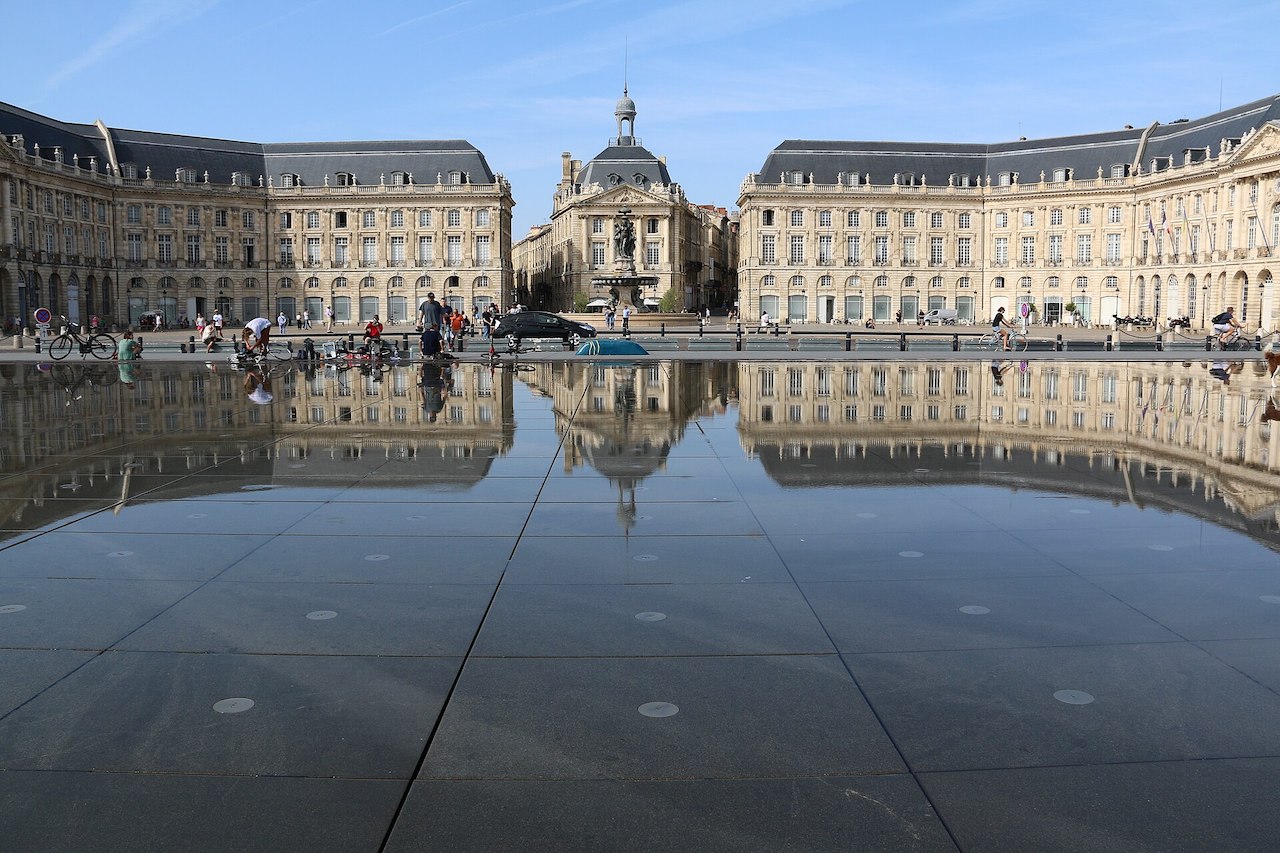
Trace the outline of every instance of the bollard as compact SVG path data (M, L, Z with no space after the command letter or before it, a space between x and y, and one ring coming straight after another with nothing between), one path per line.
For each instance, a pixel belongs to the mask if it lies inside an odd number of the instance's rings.
M699 338L702 338L704 335L705 324L700 322L699 327Z
M773 326L773 333L775 337L780 335L780 323L775 323Z
M1104 350L1109 352L1113 350L1113 339L1111 334L1107 334L1105 339Z
M1057 334L1056 337L1054 349L1060 352L1064 350L1064 346L1063 337L1061 334Z
M42 337L38 332L35 338L35 350L38 355L41 351L42 343Z
M354 341L354 333L349 333L347 336L347 347L348 352L354 352L356 348Z
M1212 351L1212 344L1215 337L1211 336L1206 336L1205 343L1205 351Z
M187 348L187 352L192 353L196 353L196 338L193 336L189 336Z
M1263 347L1261 334L1259 333L1255 335L1255 339L1253 349L1256 351L1261 351Z
M665 321L660 322L660 337L665 337Z
M401 351L406 352L410 351L409 334L407 333L402 333L402 338L400 347Z
M958 333L953 335L952 340L952 352L958 352L960 348L960 341Z
M743 333L742 324L740 320L737 324L737 335L740 339Z
M852 352L852 337L853 337L851 332L845 332L845 352Z
M740 323L736 337L736 351L743 351L743 335Z
M1163 352L1164 350L1163 334L1158 333L1155 338L1156 352Z
M906 333L900 333L899 340L899 350L904 352L908 349Z
M16 334L12 336L13 344L14 349L22 349L24 346L23 334Z

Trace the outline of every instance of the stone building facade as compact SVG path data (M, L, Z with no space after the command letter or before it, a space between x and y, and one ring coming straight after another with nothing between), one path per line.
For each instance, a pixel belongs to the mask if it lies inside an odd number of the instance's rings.
M617 135L602 152L584 165L568 152L562 153L562 176L554 194L551 222L536 226L512 248L518 301L534 308L562 311L585 307L599 308L609 302L636 300L638 306L656 309L662 297L673 289L676 295L676 310L723 306L729 302L736 283L735 228L726 209L692 204L668 171L666 161L648 151L634 132L635 103L625 92L616 107ZM637 295L611 284L597 284L594 280L615 276L621 259L613 240L615 224L625 215L635 228L634 274L647 280Z
M1274 328L1277 312L1272 282L1280 230L1280 95L1193 120L1079 136L986 145L786 141L769 154L759 172L748 175L741 187L741 307L744 317L757 319L762 311L791 322L843 322L913 320L920 311L956 309L962 321L986 323L998 308L1034 307L1032 322L1112 324L1114 316L1149 315L1159 324L1186 314L1197 329L1230 304L1250 328Z
M0 313L30 323L33 309L44 306L77 322L96 315L112 323L137 322L141 316L161 312L168 322L218 310L237 321L305 312L318 321L331 306L339 322L358 322L374 316L410 322L428 290L453 307L473 311L503 300L511 285L511 186L491 170L481 152L463 140L258 144L66 123L0 104L0 200Z

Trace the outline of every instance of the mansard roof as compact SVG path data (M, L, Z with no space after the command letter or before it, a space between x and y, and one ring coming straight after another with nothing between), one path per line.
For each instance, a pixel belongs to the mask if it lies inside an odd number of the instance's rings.
M952 175L968 176L974 180L1003 173L1017 173L1022 183L1038 180L1042 171L1049 177L1056 169L1070 169L1077 178L1094 178L1100 167L1107 175L1113 165L1130 165L1140 158L1144 171L1149 171L1152 159L1173 157L1173 165L1182 164L1186 150L1209 149L1217 156L1223 139L1237 139L1269 120L1280 118L1280 94L1232 108L1200 119L1096 133L998 143L933 143L805 140L786 140L769 153L758 175L765 184L778 181L784 173L799 171L819 184L836 184L841 174L869 175L873 184L893 184L894 176L911 173L918 184L923 175L931 185L946 184Z
M577 181L584 186L596 183L605 188L615 185L626 184L647 188L652 184L668 185L672 183L670 175L664 163L641 145L611 145L586 164ZM618 181L611 177L617 175Z
M437 175L448 184L450 172L458 172L470 183L491 184L496 178L480 150L465 140L401 140L259 143L138 130L107 128L119 163L136 165L140 177L148 167L156 180L171 180L179 168L195 169L202 179L206 171L212 184L228 184L234 172L248 175L255 185L259 176L273 178L278 186L280 174L298 175L303 185L319 186L341 171L353 175L358 184L375 185L384 179L390 184L394 172L412 174L416 183L436 183ZM69 162L74 154L99 157L99 168L104 170L109 158L105 141L95 125L64 123L0 102L0 133L8 137L21 133L29 154L39 144L43 158L52 158L52 148L61 146L64 160Z

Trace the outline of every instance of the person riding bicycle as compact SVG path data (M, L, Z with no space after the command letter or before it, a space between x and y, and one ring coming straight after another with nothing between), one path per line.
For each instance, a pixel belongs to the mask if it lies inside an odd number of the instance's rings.
M1243 329L1243 325L1234 318L1234 307L1229 306L1222 312L1212 318L1212 331L1218 335L1219 345L1225 348L1234 336L1237 329Z
M1005 317L1005 307L999 307L992 321L992 331L994 335L998 336L1002 343L1003 349L1007 351L1010 350L1009 330L1013 328Z
M272 324L270 320L264 317L257 317L246 324L242 333L246 356L256 354L266 356Z
M379 317L375 314L370 322L366 324L364 332L364 345L367 347L380 341L380 337L384 328L383 324L379 321Z

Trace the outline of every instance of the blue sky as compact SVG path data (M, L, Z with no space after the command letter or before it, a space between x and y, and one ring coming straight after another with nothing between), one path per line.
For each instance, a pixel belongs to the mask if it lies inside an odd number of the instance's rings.
M1273 38L1280 23L1280 2L1041 2L1037 0L968 0L904 3L786 0L566 0L538 3L497 0L124 0L69 3L8 3L3 11L5 57L0 99L62 120L254 141L466 138L514 185L516 238L548 218L562 150L585 162L599 152L615 132L613 109L622 89L624 44L629 54L629 90L637 105L636 134L667 164L692 201L735 208L741 181L787 138L980 142L1083 133L1197 116L1280 92Z

